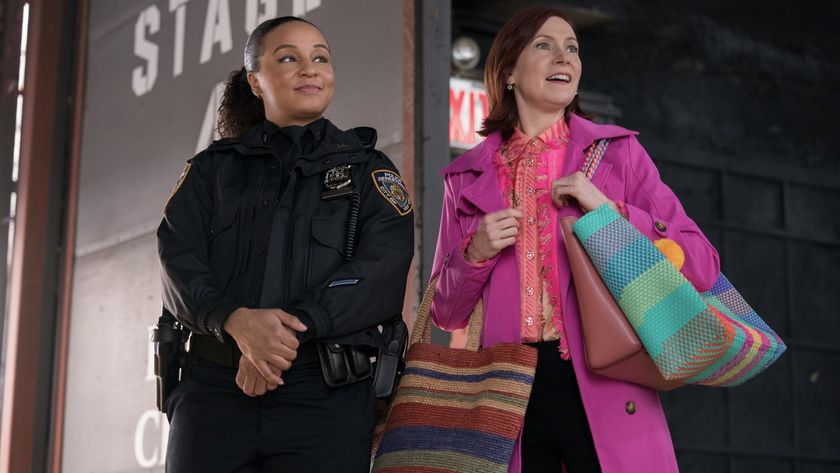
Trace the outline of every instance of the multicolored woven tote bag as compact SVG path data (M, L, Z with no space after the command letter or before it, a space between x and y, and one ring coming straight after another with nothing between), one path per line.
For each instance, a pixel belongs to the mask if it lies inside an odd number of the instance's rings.
M470 319L467 349L455 349L431 344L431 324L429 313L437 281L433 280L426 291L418 313L405 360L406 366L399 383L375 457L372 471L386 473L426 471L440 473L450 472L507 473L515 443L522 428L533 381L537 355L533 348L518 344L502 344L479 350L479 341L483 325L483 309L480 300Z
M721 273L712 289L701 294L666 258L649 239L608 205L604 205L586 214L573 225L573 229L602 278L665 379L710 386L734 386L754 377L774 362L786 348L781 339L752 309Z

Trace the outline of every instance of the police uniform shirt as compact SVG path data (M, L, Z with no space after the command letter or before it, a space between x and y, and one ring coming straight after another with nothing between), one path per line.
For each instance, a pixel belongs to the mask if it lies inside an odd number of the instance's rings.
M293 164L297 159L314 151L320 143L323 136L326 121L323 117L303 126L294 125L279 127L266 119L263 123L263 142L271 147L278 158L283 169L280 187L277 198L282 194L288 184L290 170Z
M326 123L325 118L320 118L304 126L293 125L280 127L267 120L263 122L263 142L269 145L279 160L282 167L281 180L276 198L278 202L288 186L292 167L299 158L315 151L322 140ZM276 300L276 296L269 291L277 291L281 289L267 282L273 282L282 281L283 270L276 264L271 264L279 258L280 234L288 223L275 214L272 230L272 237L269 246L261 306L269 306L274 304L265 304L270 300ZM313 324L307 314L297 313L302 322L310 328ZM309 339L312 331L308 334L298 334L302 342Z

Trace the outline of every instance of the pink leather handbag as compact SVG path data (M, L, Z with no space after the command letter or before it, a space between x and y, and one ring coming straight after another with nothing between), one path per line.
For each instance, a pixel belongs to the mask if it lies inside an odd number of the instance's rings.
M651 358L647 353L631 325L607 288L582 245L572 231L572 225L577 219L573 217L564 217L559 221L570 263L572 276L579 305L587 366L592 371L602 376L638 384L662 391L672 390L685 384L677 381L668 381L664 379Z

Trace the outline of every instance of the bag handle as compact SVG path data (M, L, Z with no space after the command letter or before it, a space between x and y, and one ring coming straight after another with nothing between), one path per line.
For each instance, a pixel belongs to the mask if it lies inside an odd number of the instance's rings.
M431 343L431 322L430 311L436 289L438 283L439 275L431 280L423 296L411 335L409 346L413 345L420 342ZM466 349L472 351L478 351L484 320L483 301L479 299L470 317L467 343Z
M591 180L599 165L608 147L610 141L609 137L595 142L588 149L581 172L590 180Z

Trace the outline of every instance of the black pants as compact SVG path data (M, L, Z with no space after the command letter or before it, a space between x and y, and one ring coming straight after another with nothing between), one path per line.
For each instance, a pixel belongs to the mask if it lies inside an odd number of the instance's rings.
M374 424L374 395L371 381L367 380L339 388L330 388L324 383L317 360L295 367L284 374L284 385L261 396L250 398L235 385L236 370L201 360L189 368L184 380L178 385L167 402L167 415L171 418L166 461L166 473L185 473L332 472L365 473L369 472L372 431Z
M592 473L601 471L571 361L561 360L557 341L528 344L538 349L538 360L534 382L525 418L522 442L522 473L560 473L564 463L569 473Z

